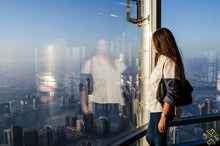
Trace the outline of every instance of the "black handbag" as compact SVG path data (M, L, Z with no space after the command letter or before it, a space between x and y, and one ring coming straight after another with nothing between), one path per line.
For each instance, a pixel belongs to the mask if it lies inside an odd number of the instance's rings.
M181 106L188 105L192 103L192 95L191 93L193 92L193 88L189 82L190 81L186 80L183 85L183 93L182 91L183 95L183 96L180 97L175 103L176 106Z
M90 60L90 72L88 73L81 73L80 76L81 80L80 87L80 91L85 90L87 89L88 91L88 95L91 95L93 91L93 82L94 84L92 73L92 60Z
M182 86L182 88L180 88L184 91L181 91L182 95L178 98L179 99L175 101L174 105L177 106L181 106L188 105L192 103L192 97L191 92L192 94L193 89L191 85L187 79ZM167 91L166 85L165 85L163 73L164 66L165 62L163 65L162 72L162 78L159 83L157 91L156 99L157 99L163 106L164 102L163 100L166 95Z
M88 93L89 95L92 94L93 90L93 81L92 70L92 66L93 62L91 58L90 63L90 74L88 75L87 82Z
M157 91L157 96L156 97L157 101L159 101L163 106L164 102L163 100L167 92L167 90L166 86L164 82L164 79L162 78L159 83Z

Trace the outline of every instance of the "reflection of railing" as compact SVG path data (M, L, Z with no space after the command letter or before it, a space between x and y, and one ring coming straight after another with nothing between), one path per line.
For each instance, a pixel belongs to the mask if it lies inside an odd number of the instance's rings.
M146 135L147 127L148 129L148 124L144 125L133 132L125 137L124 137L121 139L111 144L110 146L126 146L133 143Z
M187 125L201 123L207 122L216 121L220 120L220 114L214 114L212 115L207 115L191 117L182 118L182 120L180 121L171 121L168 123L168 127L179 126L183 125ZM141 127L134 132L127 136L111 144L113 145L110 146L127 145L131 144L140 139L144 137L146 133L148 125L145 125ZM200 140L196 141L189 142L177 144L175 144L179 146L182 145L196 145L200 146L205 145L209 145L203 140ZM220 144L219 140L216 144L217 145L219 145Z

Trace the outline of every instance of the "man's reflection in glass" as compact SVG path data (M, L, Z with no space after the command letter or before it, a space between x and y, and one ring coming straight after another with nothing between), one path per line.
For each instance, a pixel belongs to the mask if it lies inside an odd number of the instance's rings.
M81 107L84 114L87 115L91 112L94 115L95 127L96 134L104 135L107 132L118 132L121 128L121 121L122 123L121 116L121 108L124 104L124 99L121 92L121 77L120 79L121 74L126 68L125 64L118 59L111 57L108 51L108 45L106 39L101 39L98 41L97 54L90 59L88 59L82 67L81 74ZM92 103L92 109L88 107L88 101Z

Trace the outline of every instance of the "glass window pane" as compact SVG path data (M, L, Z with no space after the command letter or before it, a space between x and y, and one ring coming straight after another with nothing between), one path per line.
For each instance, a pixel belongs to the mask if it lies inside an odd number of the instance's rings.
M197 116L205 115L210 114L215 114L220 112L220 106L219 93L220 89L219 82L219 73L220 68L219 63L219 53L220 45L219 41L220 33L220 19L218 15L220 11L218 7L220 6L220 2L217 0L207 1L209 0L196 0L192 1L188 0L177 1L173 0L168 0L166 1L162 1L162 27L166 27L173 31L178 45L182 52L185 69L187 78L190 82L194 88L193 95L193 101L191 105L186 106L182 107L182 117ZM202 123L190 125L174 127L169 128L169 144L180 143L191 141L195 141L199 140L203 141L203 134L206 130L210 129L214 129L218 134L219 130L217 125L218 121L213 121L215 122Z
M214 144L219 141L218 140L220 130L218 125L219 123L219 121L215 121L211 122L207 122L195 124L180 126L169 127L168 132L168 145L177 144L188 142L196 142L201 144L202 143L212 143ZM195 145L191 143L192 144L185 144L188 145Z
M130 22L126 21L126 0L117 1L111 0L86 0L82 1L62 0L45 1L45 0L23 0L19 1L0 1L0 17L1 21L0 28L0 115L0 144L21 143L29 145L45 145L58 144L63 145L67 144L82 145L80 144L104 145L111 143L136 129L138 121L139 107L139 82L138 77L139 73L138 68L139 62L138 27ZM131 10L131 17L135 17L137 9L134 1L130 6ZM19 142L12 136L17 133L21 137Z
M219 76L218 78L219 70L219 52L220 44L218 40L220 32L220 20L218 16L219 11L218 7L220 4L218 0L209 1L205 0L197 0L193 1L187 0L181 1L170 0L166 1L162 1L162 27L167 27L173 31L178 45L182 52L186 74L187 78L194 87L193 96L193 102L191 105L183 107L183 116L194 116L206 114L211 114L219 112Z

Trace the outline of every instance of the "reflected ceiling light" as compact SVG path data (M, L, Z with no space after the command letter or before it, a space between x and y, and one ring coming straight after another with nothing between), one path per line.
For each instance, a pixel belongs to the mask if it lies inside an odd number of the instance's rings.
M43 78L45 81L52 82L56 81L54 77L52 76L44 76Z
M51 53L53 49L53 46L52 45L48 45L47 49L48 47L48 52Z
M55 87L57 86L56 79L52 76L42 76L38 77L43 81L42 83L47 86L52 87L56 88Z

